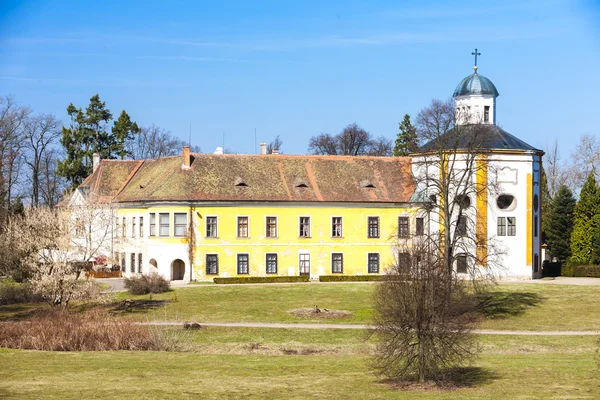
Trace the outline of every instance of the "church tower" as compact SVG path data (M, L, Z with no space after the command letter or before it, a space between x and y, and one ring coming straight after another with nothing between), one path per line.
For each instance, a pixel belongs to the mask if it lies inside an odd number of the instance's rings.
M499 95L495 86L489 79L478 73L477 60L477 56L481 54L476 50L472 53L475 57L474 73L466 77L459 83L454 92L453 96L455 100L457 111L457 124L461 125L466 124L480 123L487 124L496 124L496 99Z

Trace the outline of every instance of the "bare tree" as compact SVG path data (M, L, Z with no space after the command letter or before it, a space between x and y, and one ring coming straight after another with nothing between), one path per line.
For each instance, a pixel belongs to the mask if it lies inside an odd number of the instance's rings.
M600 162L600 138L593 135L586 134L581 136L578 144L571 158L571 162L568 171L569 186L573 189L574 192L579 192L590 173L594 173L596 180L600 180L600 170L597 166Z
M188 144L184 141L173 136L169 131L152 124L150 127L145 127L141 128L141 132L137 134L130 140L126 144L127 152L131 155L133 159L141 159L158 158L180 154L183 146ZM191 151L199 153L202 150L197 146L192 146Z
M313 154L330 155L351 155L353 156L364 155L387 156L392 154L392 141L382 137L374 139L371 134L356 124L352 123L344 128L338 135L333 135L324 133L310 138L309 143L308 151Z
M46 114L42 114L34 117L29 118L25 124L25 135L29 152L26 163L30 169L31 183L31 205L36 208L40 203L40 195L42 183L42 177L45 159L48 159L48 153L52 151L52 145L56 143L61 133L61 122L52 115Z
M416 378L422 383L427 379L440 380L454 367L460 366L474 358L477 353L476 341L472 331L477 321L476 298L463 280L458 279L456 275L447 273L443 255L436 251L437 236L423 236L409 246L404 245L385 279L376 287L374 297L375 301L372 331L378 339L376 353L373 359L373 365L379 373L390 378L409 380Z
M561 157L558 142L556 139L553 144L546 149L544 161L544 168L546 175L548 193L552 199L562 184L567 184L568 180L567 174L568 172L565 166L561 161Z
M43 204L51 208L57 205L63 197L63 194L66 189L66 183L63 177L58 176L57 171L59 155L58 149L52 148L45 151L40 161L39 190L39 194Z
M277 150L278 153L282 153L282 149L283 141L281 140L279 135L277 135L275 139L268 144L266 150L267 154L273 154L273 150Z

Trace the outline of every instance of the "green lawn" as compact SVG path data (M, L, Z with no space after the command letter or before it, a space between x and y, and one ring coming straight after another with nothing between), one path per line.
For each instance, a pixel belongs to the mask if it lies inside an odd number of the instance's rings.
M594 361L595 338L587 337L569 338L483 337L483 356L464 374L464 386L451 391L397 389L369 372L369 355L364 352L364 338L360 332L335 330L308 332L304 330L209 328L197 333L191 333L194 352L180 353L142 352L95 352L71 353L0 350L0 398L56 398L65 399L96 398L265 398L269 399L340 398L373 399L383 398L414 399L531 399L565 398L597 399L600 393ZM263 347L289 346L321 346L333 342L345 347L336 354L291 355L269 354L263 349L251 347L239 348L247 340L258 340ZM237 350L227 353L227 346Z
M168 293L152 296L152 300L169 300L167 305L141 312L140 317L146 319L215 322L283 322L368 323L371 312L371 297L374 284L348 283L347 284L216 286L206 286L191 288L182 288ZM481 326L482 329L521 330L600 330L600 286L548 285L521 283L500 284L494 288L488 300L486 309L488 316ZM352 317L337 320L317 319L299 319L289 314L288 310L315 306L323 308L353 311ZM148 299L150 296L133 296L122 292L117 298Z

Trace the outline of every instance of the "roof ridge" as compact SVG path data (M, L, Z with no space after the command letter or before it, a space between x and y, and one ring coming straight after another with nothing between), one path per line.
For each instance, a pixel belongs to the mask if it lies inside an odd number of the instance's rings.
M115 199L128 184L144 162L144 160L137 160L138 163L130 173L121 186L117 191L113 197Z

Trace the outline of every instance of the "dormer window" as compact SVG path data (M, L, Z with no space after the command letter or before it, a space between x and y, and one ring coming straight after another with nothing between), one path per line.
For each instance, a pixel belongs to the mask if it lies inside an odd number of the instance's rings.
M307 188L308 186L304 183L300 183L296 185L296 188Z
M365 188L375 188L375 185L371 182L367 180L364 180L360 182L360 187Z
M489 122L490 106L484 106L484 122L487 123Z
M247 187L248 185L241 177L237 177L235 180L235 186L238 187Z

